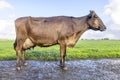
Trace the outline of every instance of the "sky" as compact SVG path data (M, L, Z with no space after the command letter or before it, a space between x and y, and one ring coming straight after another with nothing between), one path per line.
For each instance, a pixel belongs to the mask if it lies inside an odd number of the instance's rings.
M107 27L107 30L103 32L97 31L89 30L84 33L81 38L86 39L101 39L105 38L114 39L120 39L120 22L119 24L120 18L120 0L0 0L0 39L15 39L15 29L14 22L17 18L26 16L41 17L59 16L63 15L66 16L70 16L79 17L83 16L88 15L90 10L94 10L97 14L102 20Z

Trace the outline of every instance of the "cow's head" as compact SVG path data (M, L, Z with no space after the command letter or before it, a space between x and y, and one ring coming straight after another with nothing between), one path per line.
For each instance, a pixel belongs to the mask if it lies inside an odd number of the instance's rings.
M88 16L88 21L89 29L97 30L104 31L106 30L106 27L102 21L97 15L94 11L90 11L90 14Z

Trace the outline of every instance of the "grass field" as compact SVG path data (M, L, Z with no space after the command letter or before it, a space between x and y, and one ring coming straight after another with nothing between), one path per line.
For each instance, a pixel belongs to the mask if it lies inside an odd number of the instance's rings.
M120 40L80 40L80 42L79 40L74 48L67 48L67 55L66 59L68 60L83 59L96 58L94 59L99 58L119 58L120 56ZM57 46L45 47L46 48L42 47L36 47L33 51L33 49L26 51L27 52L26 57L27 59L42 60L58 60L60 59L59 50L59 45L55 45ZM9 40L0 40L0 60L14 60L16 59L16 55L14 50L13 47L13 42L15 41Z

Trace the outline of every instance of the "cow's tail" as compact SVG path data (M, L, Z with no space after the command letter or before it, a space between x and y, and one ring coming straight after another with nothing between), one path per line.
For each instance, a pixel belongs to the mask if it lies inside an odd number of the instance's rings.
M13 45L14 46L14 50L16 50L17 42L17 41L16 39Z

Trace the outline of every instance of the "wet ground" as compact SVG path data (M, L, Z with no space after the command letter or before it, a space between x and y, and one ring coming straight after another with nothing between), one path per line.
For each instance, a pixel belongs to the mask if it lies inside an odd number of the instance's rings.
M66 61L66 64L68 68L68 70L61 70L59 66L58 67L59 63L58 61L49 62L45 61L36 61L32 60L26 62L28 62L28 66L24 67L22 67L22 70L18 72L15 68L15 61L0 61L0 80L120 80L120 59L96 59L98 60L92 59L94 60L84 60L70 61Z

